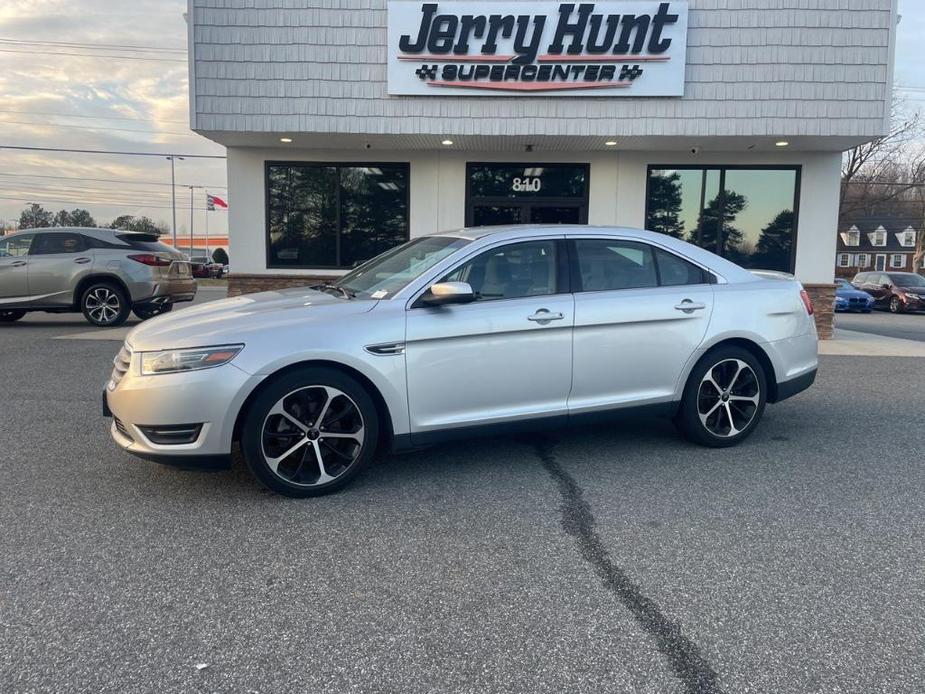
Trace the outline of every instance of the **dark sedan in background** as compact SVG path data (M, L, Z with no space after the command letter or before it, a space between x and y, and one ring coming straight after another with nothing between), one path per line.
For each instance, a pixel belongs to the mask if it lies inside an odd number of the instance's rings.
M876 307L887 308L894 313L899 313L907 311L925 311L925 278L915 273L901 272L887 272L876 271L857 273L852 282L853 286L873 296Z
M874 298L866 292L855 288L848 280L841 278L835 280L836 286L835 307L835 311L859 312L870 313L873 309L875 302Z

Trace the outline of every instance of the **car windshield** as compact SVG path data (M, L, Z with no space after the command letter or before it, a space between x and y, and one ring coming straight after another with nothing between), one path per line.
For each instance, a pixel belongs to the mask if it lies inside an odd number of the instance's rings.
M847 280L843 279L836 279L836 284L838 288L845 289L853 289L853 287Z
M917 274L911 273L894 273L889 275L890 278L894 285L902 287L925 287L925 278Z
M425 236L410 241L376 257L347 274L333 285L353 296L363 296L376 299L389 298L423 273L454 252L471 242L467 239L441 236Z

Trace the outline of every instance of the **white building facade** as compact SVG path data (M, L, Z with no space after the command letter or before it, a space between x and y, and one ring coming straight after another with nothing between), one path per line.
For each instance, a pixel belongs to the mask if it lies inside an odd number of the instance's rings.
M897 0L701 0L679 1L621 0L591 3L525 2L420 2L373 0L189 0L191 128L228 148L229 236L233 288L239 291L304 283L309 278L332 276L412 236L464 226L509 223L581 223L645 227L684 238L750 267L792 271L816 297L823 331L830 316L842 151L888 131Z

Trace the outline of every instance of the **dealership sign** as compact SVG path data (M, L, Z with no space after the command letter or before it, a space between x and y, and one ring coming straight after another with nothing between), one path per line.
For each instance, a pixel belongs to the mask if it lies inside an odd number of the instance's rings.
M388 3L388 93L392 95L468 95L491 96L531 95L618 96L682 96L684 88L688 2L625 1L586 3L530 2L410 2L402 0Z

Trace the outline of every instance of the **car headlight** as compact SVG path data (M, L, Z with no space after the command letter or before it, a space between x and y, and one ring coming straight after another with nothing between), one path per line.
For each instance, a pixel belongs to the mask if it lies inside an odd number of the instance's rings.
M216 367L230 362L243 348L243 344L220 346L146 352L141 352L141 375L152 375L204 369Z

